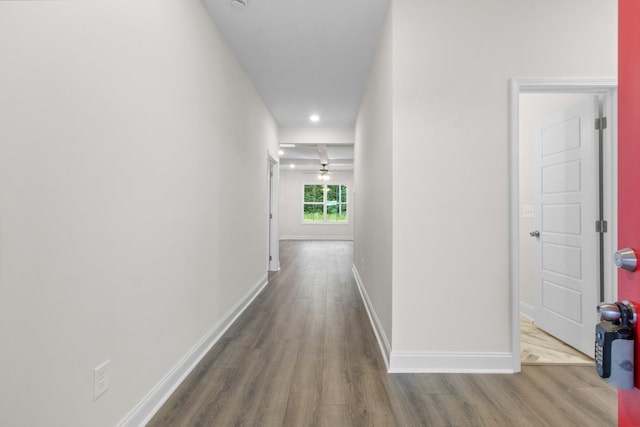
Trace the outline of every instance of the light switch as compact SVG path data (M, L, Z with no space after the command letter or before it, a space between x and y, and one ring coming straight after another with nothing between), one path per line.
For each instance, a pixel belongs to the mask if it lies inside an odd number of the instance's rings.
M522 216L525 218L533 218L534 216L534 212L533 205L523 205L522 208Z

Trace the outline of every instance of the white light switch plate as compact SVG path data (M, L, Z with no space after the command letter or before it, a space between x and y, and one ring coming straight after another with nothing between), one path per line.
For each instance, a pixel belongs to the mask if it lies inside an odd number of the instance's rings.
M109 371L108 373L109 360L107 360L94 369L94 400L96 399L106 392L109 387Z
M523 205L522 208L522 216L525 218L533 218L534 214L533 205Z

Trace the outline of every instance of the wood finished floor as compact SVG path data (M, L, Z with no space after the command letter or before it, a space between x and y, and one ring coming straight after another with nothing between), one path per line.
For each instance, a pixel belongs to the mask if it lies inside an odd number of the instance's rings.
M281 245L282 271L271 275L269 285L205 357L147 426L329 426L333 427L362 426L406 427L413 426L615 426L617 422L616 392L597 377L592 366L525 366L519 374L387 374L372 330L351 273L352 242L284 241Z
M520 321L521 337L521 364L526 365L571 365L594 366L594 360L586 355L543 331L535 326L531 320L521 317Z

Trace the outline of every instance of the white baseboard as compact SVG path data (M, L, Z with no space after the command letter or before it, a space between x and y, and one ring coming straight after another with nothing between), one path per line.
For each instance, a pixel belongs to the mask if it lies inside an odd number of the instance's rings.
M280 235L279 240L311 240L332 241L353 241L353 236L307 236Z
M459 352L449 353L429 352L425 353L411 352L391 352L389 373L514 373L512 353L508 352L476 353L467 353Z
M260 293L268 283L268 276L264 275L255 285L191 350L181 359L145 397L127 416L118 423L118 427L140 427L145 425L155 414L182 382L240 315Z
M388 373L514 373L512 353L507 352L468 353L464 352L397 352L393 351L369 298L361 278L355 265L353 265L352 270L384 360Z
M387 370L389 370L390 364L391 347L381 323L369 298L363 283L355 265L355 263L352 267L353 274L370 321L380 348Z
M533 305L526 303L525 303L521 301L520 304L520 314L532 321L534 321L535 317L535 309Z

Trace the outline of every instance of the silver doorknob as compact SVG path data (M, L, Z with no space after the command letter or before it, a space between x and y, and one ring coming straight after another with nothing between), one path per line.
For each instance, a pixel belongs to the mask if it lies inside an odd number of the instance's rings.
M539 236L540 238L540 232L537 230L529 232L530 236L538 238Z
M636 270L638 262L636 254L634 250L630 248L625 248L617 251L614 255L614 262L617 267L624 270L632 272Z
M602 303L597 306L597 310L600 315L602 320L606 320L612 322L619 320L621 315L620 313L620 309L618 305L611 303Z
M601 303L597 306L597 310L600 315L601 319L611 322L616 322L621 319L629 324L634 325L637 323L637 313L634 305L627 301L620 301L622 302L610 303Z

